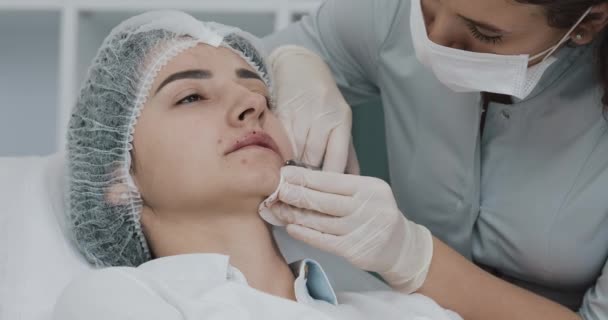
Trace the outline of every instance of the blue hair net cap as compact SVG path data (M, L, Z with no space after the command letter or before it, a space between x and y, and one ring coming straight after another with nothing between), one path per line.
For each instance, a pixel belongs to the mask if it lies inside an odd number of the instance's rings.
M266 83L272 95L272 88L260 48L255 37L238 29L215 23L204 23L180 11L154 11L130 18L116 27L104 41L91 65L71 117L67 134L68 180L66 197L68 226L75 242L86 258L95 266L137 266L151 259L152 255L142 230L140 219L143 201L131 177L131 155L134 127L148 96L153 82L158 73L169 61L182 52L201 43L229 48L238 54L255 69Z

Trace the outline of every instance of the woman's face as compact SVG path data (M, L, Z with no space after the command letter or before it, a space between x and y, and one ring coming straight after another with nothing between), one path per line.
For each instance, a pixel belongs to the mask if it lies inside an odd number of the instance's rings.
M445 46L469 51L510 55L517 54L526 54L535 55L557 44L563 36L567 33L568 29L551 28L548 24L544 9L538 6L523 4L509 0L421 0L428 36L433 42Z
M173 59L158 73L142 112L135 127L132 174L146 206L156 211L180 211L194 213L204 210L222 213L257 204L274 191L278 183L280 168L292 155L291 146L283 127L269 107L268 100L269 94L268 89L253 68L239 56L227 48L216 48L202 44L182 53Z

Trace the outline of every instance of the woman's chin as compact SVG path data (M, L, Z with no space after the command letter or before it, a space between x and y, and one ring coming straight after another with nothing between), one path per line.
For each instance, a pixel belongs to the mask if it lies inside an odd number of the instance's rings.
M278 187L280 180L280 171L274 170L260 170L254 174L251 181L253 190L254 189L262 195L266 197L272 194Z
M276 189L280 181L280 171L284 162L280 156L270 152L262 152L256 150L253 152L245 152L237 158L233 159L237 161L236 165L231 166L234 173L238 174L238 179L247 189L255 191L267 196L273 193Z
M235 179L238 183L237 189L238 188L249 193L254 193L266 197L273 193L278 187L280 180L280 166L273 163L266 162L259 165L241 169L234 172L238 175Z

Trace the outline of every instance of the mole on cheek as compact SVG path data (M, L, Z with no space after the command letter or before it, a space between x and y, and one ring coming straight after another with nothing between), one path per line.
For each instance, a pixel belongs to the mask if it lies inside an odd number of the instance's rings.
M241 164L246 165L247 165L248 162L247 159L241 159Z
M218 139L217 143L220 144L224 141L222 139Z

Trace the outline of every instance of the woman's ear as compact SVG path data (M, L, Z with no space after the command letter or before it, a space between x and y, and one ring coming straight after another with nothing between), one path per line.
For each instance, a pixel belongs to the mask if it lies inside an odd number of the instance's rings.
M115 206L124 205L129 204L129 198L133 195L135 191L139 190L136 179L132 174L128 173L124 173L124 169L120 168L116 168L112 173L112 184L105 189L105 198L108 203Z
M107 188L105 192L105 198L108 203L115 206L126 205L128 204L130 189L126 183L116 182Z
M570 37L573 42L578 45L585 45L591 43L596 37L600 36L605 31L608 24L608 3L604 2L593 7L585 20L573 32Z

